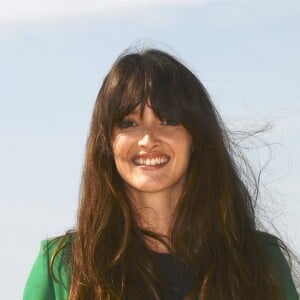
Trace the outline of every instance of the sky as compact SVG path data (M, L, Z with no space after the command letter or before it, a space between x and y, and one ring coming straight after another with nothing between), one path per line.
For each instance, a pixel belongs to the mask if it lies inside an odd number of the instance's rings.
M0 232L2 239L0 260L2 268L0 272L1 292L3 299L21 299L25 282L38 251L41 240L62 234L75 225L79 187L86 142L93 105L102 81L115 59L128 47L140 49L152 46L167 51L176 56L198 76L208 90L214 103L229 129L237 133L244 131L253 131L268 126L268 130L242 142L244 152L257 171L267 163L262 174L261 193L257 213L258 217L269 231L280 235L294 251L300 253L300 204L299 200L300 144L300 36L300 1L195 1L190 0L140 1L80 1L76 0L44 1L33 0L27 1L0 1Z

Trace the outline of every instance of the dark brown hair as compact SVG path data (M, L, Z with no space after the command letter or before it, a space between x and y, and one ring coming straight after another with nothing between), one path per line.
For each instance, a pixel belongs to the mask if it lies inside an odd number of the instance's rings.
M147 235L162 240L155 232L147 232L139 227L133 207L124 190L123 182L115 166L111 143L112 128L140 104L144 107L149 100L154 113L161 119L171 119L179 122L189 131L193 141L193 151L190 161L185 189L178 204L170 241L170 251L188 267L192 275L192 287L186 299L195 299L200 295L202 300L210 300L212 295L217 299L279 299L279 285L260 241L262 234L258 232L254 214L257 186L251 191L250 186L241 180L241 168L235 159L230 136L202 84L193 73L171 55L158 50L151 49L138 53L128 53L119 57L106 77L99 92L95 106L87 146L77 227L72 240L72 276L69 300L96 299L160 299L156 289L160 283L159 276L151 259L151 252L144 240Z

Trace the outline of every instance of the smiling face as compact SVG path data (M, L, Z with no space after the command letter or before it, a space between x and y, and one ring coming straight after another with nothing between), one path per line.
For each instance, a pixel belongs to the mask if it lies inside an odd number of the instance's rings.
M146 193L157 193L165 192L166 196L181 195L185 181L190 158L192 139L187 130L180 124L172 120L159 120L150 107L146 105L142 114L140 104L132 113L125 117L123 121L114 126L112 134L112 145L116 167L120 175L124 181L129 195L134 195L138 197Z

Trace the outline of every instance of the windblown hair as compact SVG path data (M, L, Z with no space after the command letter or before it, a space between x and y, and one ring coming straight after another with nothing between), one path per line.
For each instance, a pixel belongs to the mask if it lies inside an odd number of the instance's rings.
M196 299L200 294L201 300L216 299L275 299L279 299L280 291L276 275L269 263L260 241L260 234L257 229L254 211L255 195L241 178L240 166L235 159L230 137L205 88L192 72L172 56L159 50L152 49L137 53L127 53L118 58L105 78L96 100L87 146L77 227L72 242L72 276L69 300L114 299L160 299L157 291L160 284L160 277L151 259L151 251L145 242L146 236L155 238L163 243L163 239L157 233L144 230L138 226L137 215L130 200L126 195L123 182L115 166L111 142L113 127L121 121L139 105L143 108L148 102L158 118L176 120L182 124L192 136L193 146L185 188L177 206L170 242L170 251L186 265L192 274L192 287L185 299Z

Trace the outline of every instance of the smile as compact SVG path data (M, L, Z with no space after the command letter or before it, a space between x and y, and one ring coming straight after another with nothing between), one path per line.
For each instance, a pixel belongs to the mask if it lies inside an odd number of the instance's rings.
M152 166L161 165L167 163L169 160L169 158L165 156L161 156L163 157L149 158L137 158L133 160L135 164L139 165Z

